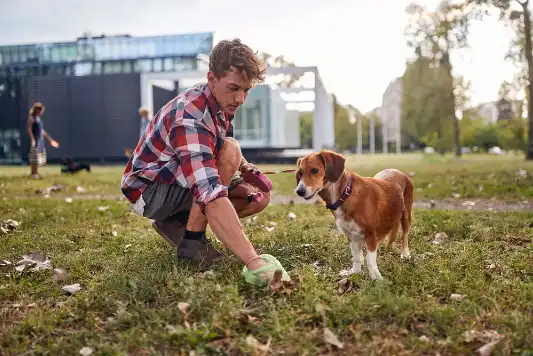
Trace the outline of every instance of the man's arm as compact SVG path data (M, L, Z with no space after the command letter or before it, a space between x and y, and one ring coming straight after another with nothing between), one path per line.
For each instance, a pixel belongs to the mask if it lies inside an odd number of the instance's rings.
M215 147L215 136L201 121L192 119L184 120L178 119L179 123L170 131L171 143L180 161L180 165L188 185L192 192L196 202L205 214L213 232L245 264L255 259L254 263L260 263L256 266L248 266L253 269L261 266L261 261L257 261L257 254L252 245L245 235L234 207L228 198L227 187L222 184L218 173L213 152Z

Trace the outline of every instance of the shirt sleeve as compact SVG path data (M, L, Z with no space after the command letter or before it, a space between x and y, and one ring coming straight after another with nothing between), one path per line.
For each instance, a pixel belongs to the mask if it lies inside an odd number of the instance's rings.
M209 203L219 198L228 196L228 188L222 184L218 172L214 155L215 143L216 137L209 129L202 120L190 118L180 119L176 120L170 134L170 142L178 157L183 174L187 182L189 188L192 192L196 203L200 205L203 211Z

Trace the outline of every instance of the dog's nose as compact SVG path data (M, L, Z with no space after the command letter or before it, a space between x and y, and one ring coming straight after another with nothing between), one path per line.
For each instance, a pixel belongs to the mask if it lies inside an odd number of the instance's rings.
M298 188L296 192L298 196L302 197L304 196L306 192L305 188L301 187L299 188Z

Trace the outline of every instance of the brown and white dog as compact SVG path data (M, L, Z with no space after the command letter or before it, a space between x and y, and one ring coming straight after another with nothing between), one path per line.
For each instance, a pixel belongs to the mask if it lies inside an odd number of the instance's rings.
M360 273L363 261L362 245L366 245L367 251L367 265L370 279L383 279L377 265L377 250L381 242L388 236L388 247L393 243L401 225L402 229L402 243L401 258L409 258L408 235L411 227L412 215L413 194L414 188L411 179L404 173L395 169L386 169L376 174L373 178L363 177L353 172L345 171L345 157L329 150L323 150L318 153L312 153L298 160L296 177L297 181L296 193L301 197L308 200L318 194L324 201L335 217L337 226L348 238L352 255L353 264L352 268L342 274Z

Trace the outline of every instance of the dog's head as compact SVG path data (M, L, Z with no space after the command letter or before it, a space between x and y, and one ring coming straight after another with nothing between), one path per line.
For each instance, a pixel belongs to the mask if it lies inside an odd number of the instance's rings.
M343 155L327 150L323 150L318 153L312 153L302 158L298 158L296 177L297 182L296 194L305 199L311 199L319 192L325 188L326 183L339 181L344 171L345 165L345 159Z

